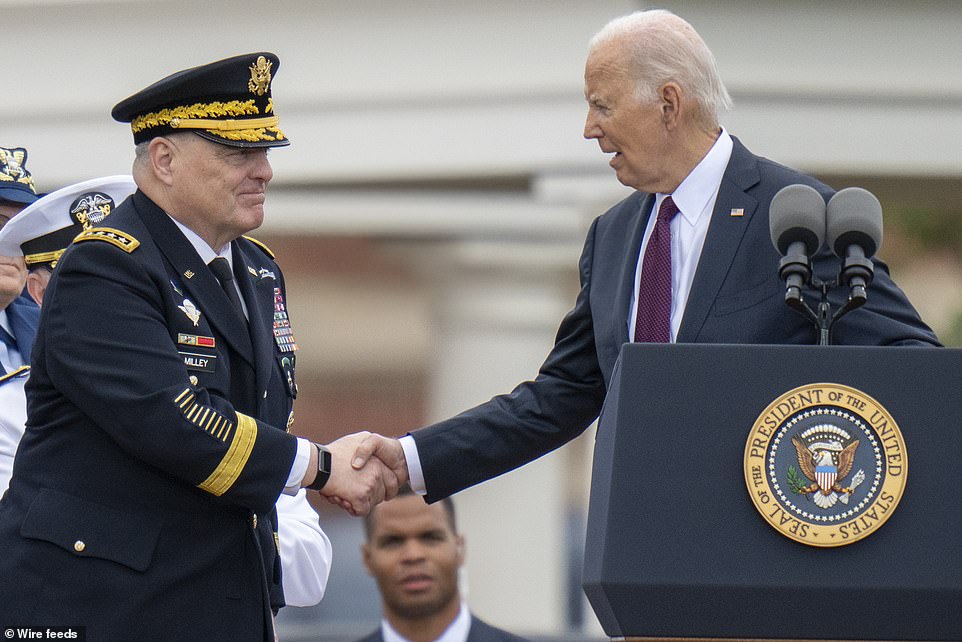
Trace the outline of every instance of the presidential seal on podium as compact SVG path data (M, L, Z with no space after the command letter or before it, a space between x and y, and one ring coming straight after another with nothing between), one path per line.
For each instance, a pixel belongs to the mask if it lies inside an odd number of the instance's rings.
M834 547L850 544L871 535L889 519L900 501L905 487L908 462L904 439L894 418L877 400L854 388L834 383L817 383L799 387L782 394L761 412L751 429L744 452L744 471L746 484L753 503L764 519L781 534L806 545L821 547Z

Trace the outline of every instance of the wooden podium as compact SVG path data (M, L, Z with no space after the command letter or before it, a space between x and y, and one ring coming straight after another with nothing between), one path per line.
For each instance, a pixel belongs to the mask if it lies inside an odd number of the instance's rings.
M596 439L585 556L584 589L607 635L617 639L710 642L721 640L962 640L962 506L957 481L962 478L962 350L932 348L625 344L601 418ZM882 506L885 520L869 535L841 546L830 547L872 522L840 528L802 527L807 535L827 533L820 545L808 545L779 532L755 506L746 469L748 437L772 403L788 391L823 384L846 386L879 402L902 431L905 459L882 473L890 480L904 473L904 490L895 505ZM816 520L848 519L840 504L830 511L813 508L808 495L793 495L781 485L777 489ZM886 446L861 439L860 462L887 462ZM852 510L868 505L858 497L880 493L866 482L851 492ZM778 457L790 457L786 428L763 426L763 434L783 435L785 445ZM780 480L774 453L768 458L772 479ZM812 414L832 411L827 398Z

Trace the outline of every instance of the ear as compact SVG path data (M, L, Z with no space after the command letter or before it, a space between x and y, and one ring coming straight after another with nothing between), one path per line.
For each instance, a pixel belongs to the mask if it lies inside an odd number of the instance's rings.
M464 564L466 556L465 539L463 535L457 535L455 543L456 544L457 556L458 568Z
M672 129L679 125L682 105L682 93L680 88L675 82L668 82L659 89L659 97L663 122L667 128Z
M26 283L27 290L32 299L39 305L41 305L49 278L37 272L29 272L27 276Z
M374 573L371 566L371 553L370 546L367 542L361 545L362 560L367 572L370 577L375 577Z
M173 143L170 139L163 137L155 137L149 142L148 151L148 155L151 169L157 179L169 187L172 183L173 166L174 160L177 150Z

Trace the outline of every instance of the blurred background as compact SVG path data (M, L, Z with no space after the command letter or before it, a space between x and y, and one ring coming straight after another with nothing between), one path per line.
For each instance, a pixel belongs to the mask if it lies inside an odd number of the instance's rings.
M306 0L171 2L147 0L0 0L4 46L0 145L28 148L28 166L42 192L99 175L129 173L134 151L129 128L109 119L114 103L171 72L240 53L270 50L282 59L273 87L275 108L292 146L271 152L274 170L264 227L253 234L274 249L287 277L300 383L293 431L324 442L361 428L396 436L485 400L534 375L578 289L577 262L589 221L629 193L616 180L595 143L583 140L583 67L588 39L610 19L650 4L615 0ZM692 23L713 50L736 106L722 123L754 152L815 175L838 188L859 185L877 194L885 211L885 239L879 254L921 313L948 346L962 344L962 27L962 4L955 0L693 1L660 2ZM535 637L576 640L604 636L580 590L580 570L593 438L591 432L538 462L456 496L468 556L463 583L475 613L495 625ZM381 613L376 588L360 564L361 523L321 504L321 520L336 549L328 595L319 607L281 611L282 640L348 640L374 629Z

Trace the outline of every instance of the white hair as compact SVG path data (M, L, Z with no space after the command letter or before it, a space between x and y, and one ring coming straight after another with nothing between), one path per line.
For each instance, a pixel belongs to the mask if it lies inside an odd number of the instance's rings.
M616 40L621 41L630 69L636 80L639 100L656 102L658 89L668 82L676 82L683 91L694 99L696 106L696 119L706 126L717 127L719 110L731 108L732 100L719 74L714 56L703 40L690 24L670 11L656 9L636 12L614 19L602 28L590 41L589 50Z
M147 170L149 166L149 153L150 139L136 144L134 150L133 173L136 178L139 173ZM194 135L191 131L180 131L165 135L166 138L182 139Z
M135 164L144 162L148 154L149 141L145 141L135 145Z

